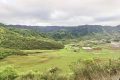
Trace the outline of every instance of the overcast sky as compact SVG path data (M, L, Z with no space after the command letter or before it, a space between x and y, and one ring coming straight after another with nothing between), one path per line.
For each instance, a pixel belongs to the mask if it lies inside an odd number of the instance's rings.
M69 26L76 25L92 24L109 25L119 25L120 23L120 0L0 0L0 22L10 24L18 24L35 25L40 25L44 26L49 25L66 25L64 26L71 25Z

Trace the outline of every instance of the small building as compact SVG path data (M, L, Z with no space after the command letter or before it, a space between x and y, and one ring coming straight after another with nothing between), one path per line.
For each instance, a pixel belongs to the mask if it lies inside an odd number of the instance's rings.
M111 42L111 47L114 49L120 49L120 42Z
M84 50L90 51L94 49L90 47L89 47L82 47L83 51Z

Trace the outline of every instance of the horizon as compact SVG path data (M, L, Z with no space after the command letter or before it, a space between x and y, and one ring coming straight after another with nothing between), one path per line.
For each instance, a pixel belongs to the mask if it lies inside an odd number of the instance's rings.
M76 25L35 25L23 24L12 24L0 23L6 25L21 26L32 26L45 27L73 27L86 26L106 26L115 27L120 26L120 24L116 25L107 25L95 24L88 24Z

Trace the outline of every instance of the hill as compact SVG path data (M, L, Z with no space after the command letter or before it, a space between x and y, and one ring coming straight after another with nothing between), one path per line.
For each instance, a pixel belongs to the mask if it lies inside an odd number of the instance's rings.
M7 28L4 26L0 26L0 47L14 49L60 49L64 47L62 44L55 41L51 39L47 38L47 36L45 34L39 33L32 31L23 29L11 28Z
M94 25L88 25L72 26L35 26L19 25L7 25L7 27L19 28L32 30L36 32L40 32L44 33L51 38L55 39L55 40L74 39L79 38L82 39L103 39L120 40L120 25L116 26L110 26Z

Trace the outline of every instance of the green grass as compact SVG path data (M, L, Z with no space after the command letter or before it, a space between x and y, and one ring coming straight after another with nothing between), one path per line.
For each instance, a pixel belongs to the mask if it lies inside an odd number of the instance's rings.
M13 55L1 60L0 61L0 67L5 67L3 66L11 65L15 66L15 70L16 68L19 72L20 73L26 72L32 70L41 70L39 71L44 72L46 71L52 67L59 67L64 73L68 73L71 72L69 66L70 65L74 62L75 62L80 59L84 59L84 60L96 58L100 58L102 60L106 60L110 58L115 59L119 58L120 56L120 50L113 50L103 49L100 51L90 51L90 52L80 49L80 51L79 52L75 52L69 49L63 49L59 50L24 50L22 51L27 52L30 54L27 56L17 56Z

